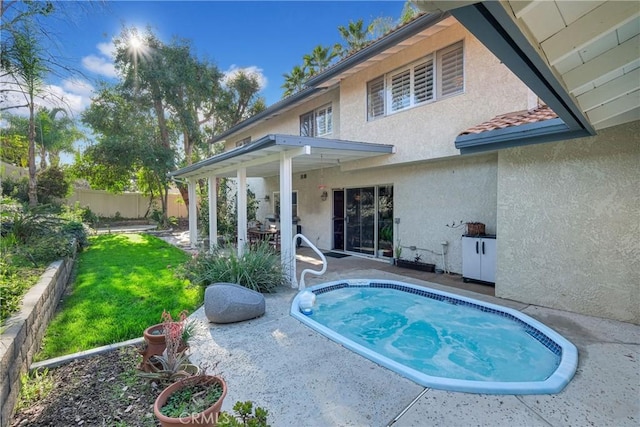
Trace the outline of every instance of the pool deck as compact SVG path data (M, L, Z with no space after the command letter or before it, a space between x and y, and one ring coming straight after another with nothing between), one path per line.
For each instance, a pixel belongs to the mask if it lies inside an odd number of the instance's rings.
M578 347L579 363L575 377L561 393L554 395L493 395L450 392L426 388L374 363L315 332L288 314L296 290L281 287L276 294L266 295L266 314L258 319L227 325L208 324L210 334L191 345L193 362L219 363L215 371L227 380L229 391L222 410L230 410L236 400L250 400L269 410L269 421L272 426L472 426L638 426L640 420L640 326L505 300L493 297L493 287L463 283L459 277L415 272L394 267L378 261L352 256L340 259L328 258L328 270L324 276L308 278L307 285L348 278L370 278L399 280L459 294L517 309L554 329ZM297 272L315 262L308 249L302 248ZM207 322L201 308L192 315ZM419 279L422 274L428 281Z

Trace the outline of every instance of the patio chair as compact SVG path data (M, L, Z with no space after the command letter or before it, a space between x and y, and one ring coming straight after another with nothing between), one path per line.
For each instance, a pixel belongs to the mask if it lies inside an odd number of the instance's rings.
M281 249L281 235L280 230L277 230L271 237L270 235L269 244L269 245L273 247L276 251L280 251Z

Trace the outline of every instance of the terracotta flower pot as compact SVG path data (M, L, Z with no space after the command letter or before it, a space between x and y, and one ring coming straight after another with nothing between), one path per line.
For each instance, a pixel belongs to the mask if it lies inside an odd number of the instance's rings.
M144 330L143 335L146 345L144 349L139 353L144 357L140 365L140 369L146 372L151 372L150 363L151 363L149 359L153 356L158 355L162 355L166 348L166 342L164 332L164 324L160 323L149 327ZM188 346L185 342L182 342L177 352L182 352L186 350Z
M227 393L227 386L225 381L221 377L209 375L199 375L180 380L170 385L164 389L156 399L154 405L154 413L162 427L177 427L185 425L203 427L215 427L225 397ZM160 410L166 403L173 393L183 388L198 384L203 381L212 384L219 383L222 387L222 394L219 399L203 412L185 415L184 417L174 418L163 415Z

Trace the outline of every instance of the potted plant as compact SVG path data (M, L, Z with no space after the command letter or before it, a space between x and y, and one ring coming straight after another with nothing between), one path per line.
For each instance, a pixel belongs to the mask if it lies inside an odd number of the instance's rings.
M164 310L161 316L162 323L151 326L144 330L143 335L145 342L145 346L139 351L143 358L139 368L146 372L152 372L150 361L151 357L162 355L165 351L167 347L167 334L171 331L181 338L178 343L178 351L185 351L188 347L188 341L196 334L199 323L195 320L187 318L187 311L183 310L179 315L179 320L174 320L169 312Z
M398 242L394 249L394 255L393 264L395 265L400 258L401 260L402 251L402 247L399 240Z
M168 386L159 394L154 403L154 414L162 427L175 427L188 425L195 426L216 426L223 401L227 393L227 384L221 376L201 374L184 378Z

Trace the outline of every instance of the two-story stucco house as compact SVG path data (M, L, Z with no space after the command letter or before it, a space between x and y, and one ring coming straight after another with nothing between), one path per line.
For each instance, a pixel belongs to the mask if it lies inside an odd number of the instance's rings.
M496 263L489 281L495 282L496 295L547 306L638 323L637 293L629 282L638 277L632 252L627 236L617 230L618 242L599 242L600 233L609 233L623 224L605 225L591 214L595 212L609 218L611 208L628 218L622 222L633 228L629 218L637 204L638 123L602 135L621 147L609 156L609 147L598 140L537 144L550 139L539 135L543 123L566 128L559 117L500 60L447 11L422 16L398 28L309 80L305 89L277 103L213 139L224 142L227 151L171 174L188 180L191 200L195 200L195 180L209 178L210 235L217 235L214 182L217 177L234 177L240 189L248 184L260 200L259 219L279 213L283 265L290 270L295 256L293 219L298 216L303 233L316 247L372 257L391 258L395 247L402 247L406 259L420 254L422 260L452 272L463 272L463 222L482 222L488 234L496 235ZM238 193L238 247L241 251L247 239L246 193ZM522 129L519 144L492 137L504 127ZM192 245L197 241L195 205L191 203L189 216ZM607 291L595 292L597 286L605 286ZM571 138L590 135L577 132Z

